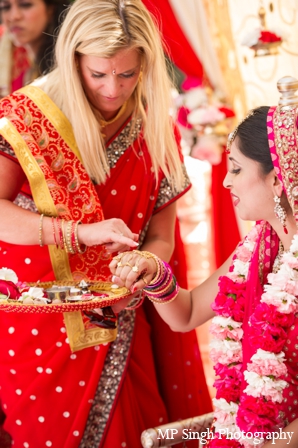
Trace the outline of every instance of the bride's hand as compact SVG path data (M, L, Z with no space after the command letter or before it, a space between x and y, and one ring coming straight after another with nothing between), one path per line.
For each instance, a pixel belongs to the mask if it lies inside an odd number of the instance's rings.
M124 252L113 258L113 259L109 266L113 275L112 280L114 283L120 286L124 286L134 292L143 288L148 285L155 276L158 270L158 258L154 255L148 252L144 252L136 250L128 252Z

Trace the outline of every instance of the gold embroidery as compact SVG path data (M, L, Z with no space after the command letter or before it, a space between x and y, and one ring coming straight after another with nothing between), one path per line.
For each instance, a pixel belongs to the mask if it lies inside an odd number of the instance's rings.
M259 262L259 275L260 283L263 284L264 282L264 274L263 276L264 271L264 267L265 247L265 240L266 224L264 223L262 228L261 233L259 249L259 254L258 258Z
M297 109L294 107L285 109L278 107L275 112L273 121L274 123L274 127L276 151L279 158L279 165L282 175L284 187L294 215L298 222L298 165L296 155L297 141L296 128L295 124L297 119Z
M68 119L63 113L49 97L39 88L35 86L27 86L17 91L24 94L32 100L39 108L48 120L49 120L59 133L63 139L71 149L81 162L82 162L81 156L75 140L75 139L71 125Z
M29 146L32 142L30 135L25 134L22 136L11 122L6 117L0 118L0 127L1 133L7 142L12 146L19 161L29 182L34 200L39 212L49 216L57 216L57 210L54 202L55 194L53 191L55 184L55 179L46 180L45 176L41 168L44 163L42 156L35 158L32 153ZM91 346L112 341L116 338L117 332L117 328L111 332L98 328L85 330L81 312L64 313L64 316L68 337L72 342L73 350L79 350ZM30 94L32 95L32 100L35 101L34 94L40 99L41 103L37 104L48 119L47 113L56 126L59 133L76 155L79 159L79 153L75 153L76 147L74 140L72 141L73 134L68 132L70 125L66 118L61 112L59 116L58 110L54 104L49 101L47 104L44 92L37 88L28 87L21 90L30 98ZM54 273L57 280L72 280L73 276L71 270L69 257L66 252L53 245L48 247ZM95 201L89 200L81 205L85 213L92 213L96 207ZM47 135L42 134L38 141L40 148L44 146ZM32 118L29 111L25 111L27 123L31 122ZM90 261L95 264L98 259L98 253L94 254ZM63 213L68 214L69 210L63 208ZM54 117L57 111L57 118ZM43 111L44 106L47 110ZM52 189L53 198L50 190ZM71 187L76 184L72 183ZM75 334L71 333L75 330ZM27 92L29 88L30 93Z
M3 136L13 148L21 166L29 182L34 200L39 212L49 216L57 216L56 208L48 188L43 174L36 160L33 156L26 142L7 118L4 117L0 119L0 129ZM72 279L68 256L65 252L53 246L48 246L54 272L57 279Z
M70 347L72 351L77 351L85 348L90 347L104 343L112 342L116 339L117 333L117 329L92 328L86 329L83 322L82 315L80 311L76 311L74 312L70 312L64 313L64 320L67 331L69 342Z

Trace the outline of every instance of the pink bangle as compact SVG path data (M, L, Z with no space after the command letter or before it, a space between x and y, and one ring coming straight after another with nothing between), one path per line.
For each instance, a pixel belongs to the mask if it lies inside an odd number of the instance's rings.
M59 234L59 237L60 247L63 251L64 247L64 242L63 238L62 227L64 220L63 218L61 222L61 220L57 218L57 222Z
M164 300L157 300L153 298L149 297L148 297L151 302L158 304L167 304L175 300L177 297L179 293L179 285L172 295L170 296L169 296Z
M52 225L54 240L57 250L58 248L58 244L56 236L55 223L55 219L54 217L50 218L52 219Z

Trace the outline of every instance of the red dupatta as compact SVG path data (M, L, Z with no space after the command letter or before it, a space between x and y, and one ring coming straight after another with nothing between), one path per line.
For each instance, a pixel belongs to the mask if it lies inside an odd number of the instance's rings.
M80 221L86 223L101 221L103 216L102 208L94 187L81 162L81 158L75 142L70 124L66 118L50 99L38 87L28 86L5 98L1 102L1 133L7 142L12 146L29 182L34 201L40 213L50 216L58 216L63 219ZM85 278L103 280L109 275L108 264L110 259L102 248L90 248L83 254L69 254L54 246L49 246L49 252L53 269L57 280L78 280Z

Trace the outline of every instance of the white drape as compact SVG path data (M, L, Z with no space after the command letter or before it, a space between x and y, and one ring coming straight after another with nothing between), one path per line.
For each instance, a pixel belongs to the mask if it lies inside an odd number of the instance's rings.
M192 47L198 58L201 62L208 77L211 83L218 93L224 95L226 94L226 89L223 76L220 67L207 22L207 18L202 0L169 0L178 22L180 26Z

